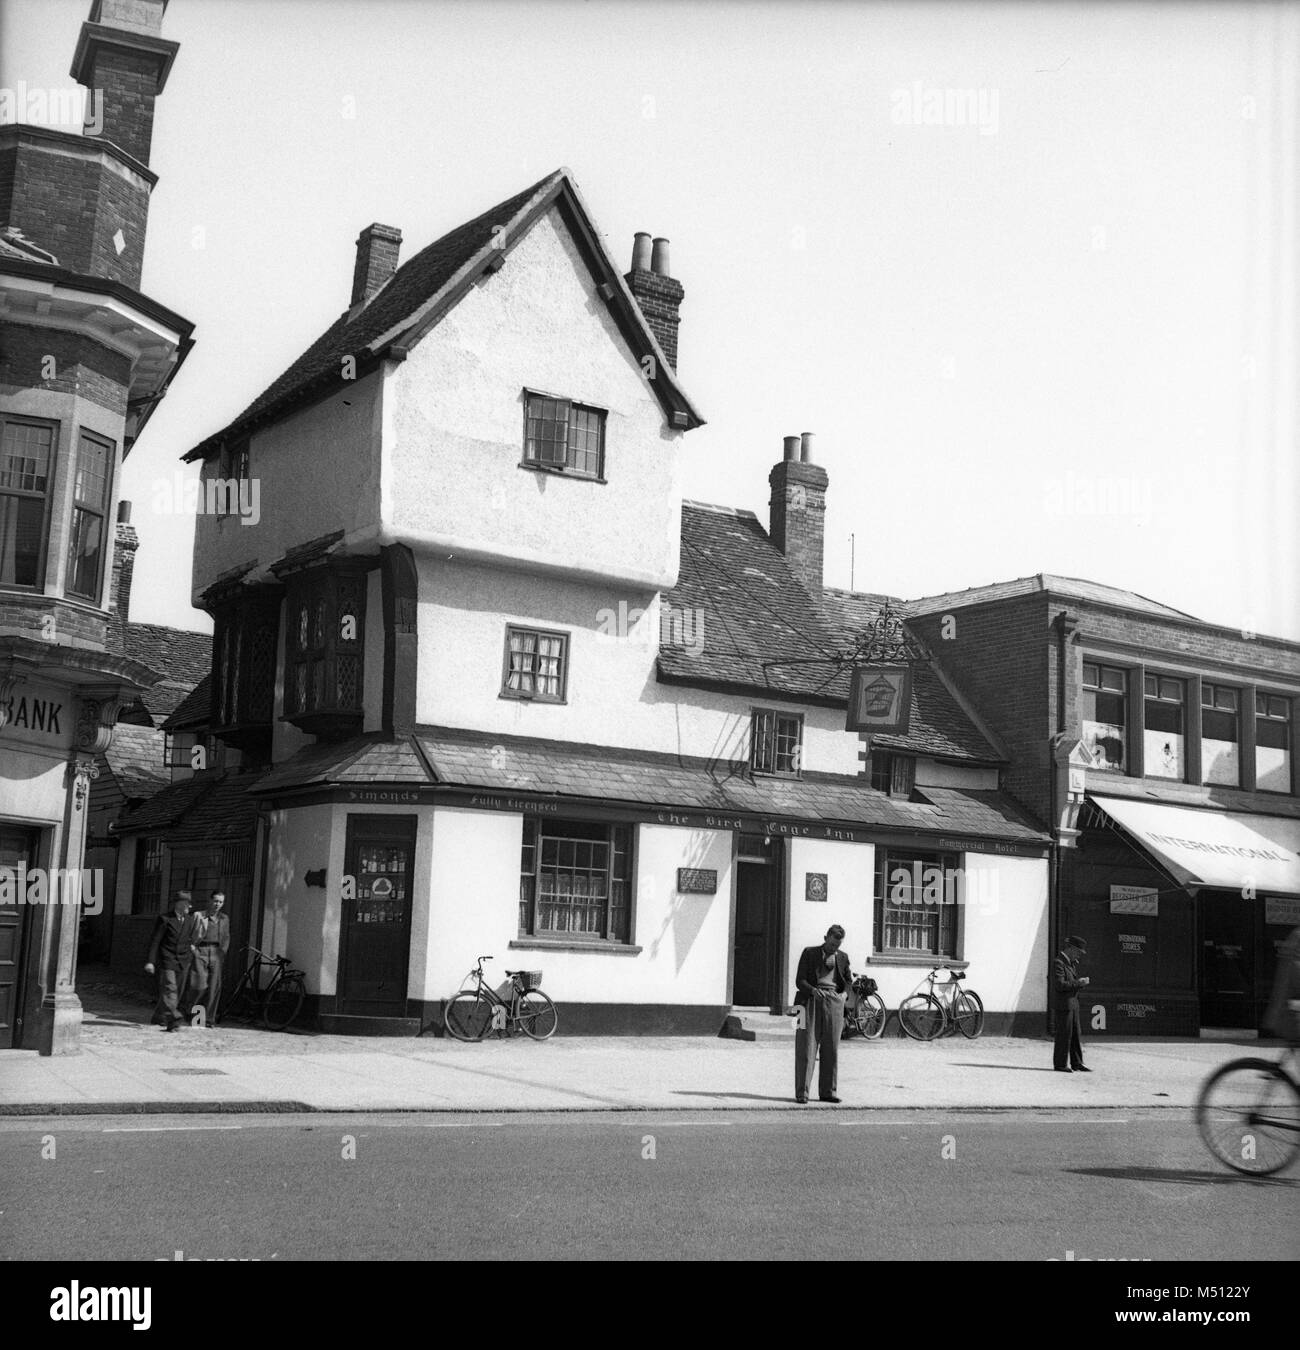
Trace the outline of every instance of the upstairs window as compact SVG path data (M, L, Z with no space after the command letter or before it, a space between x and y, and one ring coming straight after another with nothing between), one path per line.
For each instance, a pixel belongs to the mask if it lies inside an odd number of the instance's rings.
M208 509L218 515L240 515L240 484L250 479L250 454L248 441L244 440L231 445L223 446L218 457L216 479L220 480L222 486L211 486L212 502Z
M501 693L503 697L550 702L565 702L567 690L567 666L568 634L508 625L507 629L504 671Z
M871 787L893 797L909 798L915 785L915 757L910 755L873 752L871 756Z
M1185 776L1185 685L1183 680L1156 674L1146 674L1144 684L1144 774L1149 777L1167 778L1182 781Z
M4 418L0 438L0 585L38 587L44 582L44 544L51 483L56 429L54 425L15 418Z
M202 736L194 732L168 732L165 739L164 759L165 767L187 769L198 771L224 768L225 748L222 742L211 736Z
M225 741L253 753L269 747L274 704L275 663L279 621L279 600L277 592L260 593L255 590L219 607L214 614L212 709L213 730Z
M1083 665L1082 738L1097 768L1123 771L1125 766L1126 710L1126 693L1127 671L1084 660Z
M115 455L115 445L83 431L80 437L77 455L74 488L74 504L69 547L66 592L98 603L103 573L105 529Z
M315 734L350 730L359 724L363 711L362 694L364 618L366 575L319 569L293 577L289 583L285 684L285 718Z
M1256 692L1256 790L1289 793L1292 788L1291 759L1291 699L1285 696L1264 692Z
M761 709L753 712L751 762L752 770L757 773L796 777L800 775L802 764L802 716Z
M566 399L525 392L526 416L523 463L527 466L596 479L603 478L605 413L601 410L578 404Z
M1238 689L1205 681L1202 685L1201 716L1202 780L1204 784L1240 786L1240 693Z

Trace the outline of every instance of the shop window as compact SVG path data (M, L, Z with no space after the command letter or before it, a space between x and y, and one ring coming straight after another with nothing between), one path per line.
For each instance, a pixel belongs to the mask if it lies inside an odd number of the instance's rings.
M802 748L801 741L803 721L802 715L789 714L771 710L758 709L753 712L751 750L751 768L757 773L795 777L799 776L802 766Z
M140 836L137 841L134 893L132 899L132 913L139 915L158 914L161 910L164 852L164 843L160 837Z
M1290 793L1292 789L1291 746L1291 699L1285 696L1258 691L1256 695L1256 732L1255 777L1257 790L1284 793Z
M523 462L525 466L598 479L603 477L605 412L575 403L569 400L525 391L526 415Z
M1201 728L1202 779L1204 784L1240 786L1240 690L1204 681L1202 685Z
M291 578L288 592L284 698L286 720L315 735L339 735L360 729L363 711L363 647L366 574L323 568Z
M98 603L102 584L107 520L115 455L114 444L82 431L79 442L74 477L74 502L69 545L66 592Z
M56 425L6 417L0 429L0 586L40 587L44 580L44 544L52 481Z
M547 820L525 816L521 860L519 936L576 938L628 943L632 869L631 826L592 822Z
M1186 770L1186 742L1185 721L1186 687L1183 680L1149 673L1145 675L1144 706L1144 772L1146 776L1183 781Z
M1082 716L1082 738L1096 768L1123 771L1126 759L1125 751L1127 722L1126 711L1127 671L1084 660L1083 665Z
M875 752L871 755L871 787L894 797L909 798L915 785L915 757L910 755Z
M501 696L505 697L548 702L564 702L567 692L568 634L507 625Z
M925 852L876 849L875 896L875 923L878 955L956 957L958 936L959 876L957 855Z

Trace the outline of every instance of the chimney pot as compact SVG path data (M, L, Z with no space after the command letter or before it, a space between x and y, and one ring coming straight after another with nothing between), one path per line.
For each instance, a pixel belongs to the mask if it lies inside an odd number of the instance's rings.
M351 298L350 304L354 307L370 299L397 270L402 236L400 229L374 222L361 232L357 239L357 247Z
M651 244L651 235L639 231L635 236L632 268L624 280L671 368L676 371L678 360L678 334L680 322L680 308L685 292L681 283L669 275L668 239L656 238Z
M794 576L810 594L820 595L823 585L824 525L826 490L830 479L823 468L810 462L812 433L783 438L784 459L776 464L769 473L770 497L769 533L772 543L784 556Z
M814 433L808 432L802 432L800 439L800 460L804 463L812 463L812 450L814 437Z
M671 276L669 247L670 243L668 239L660 237L653 240L651 263L651 271L658 275L665 277Z
M797 436L788 436L783 438L784 456L784 461L795 461L799 458L800 444L800 438Z
M642 270L650 271L652 250L651 237L648 232L637 232L634 237L634 243L631 267L633 271Z
M130 524L131 518L132 503L128 500L121 500L118 505L117 510L117 523L124 524Z

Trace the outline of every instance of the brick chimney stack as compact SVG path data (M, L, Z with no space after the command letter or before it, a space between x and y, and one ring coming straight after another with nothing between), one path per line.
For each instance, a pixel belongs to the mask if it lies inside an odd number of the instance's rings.
M784 437L784 458L770 472L770 538L783 554L799 582L812 593L819 593L823 586L825 494L829 480L826 471L811 462L813 434L805 431L801 436Z
M397 270L402 236L400 229L379 223L373 223L360 233L356 242L356 257L350 304L355 307L367 302Z
M124 625L128 622L131 591L133 579L134 557L139 545L138 535L131 524L131 502L123 500L118 503L115 543L110 592L109 613L116 615L118 625Z
M89 19L83 24L73 59L70 75L88 89L86 134L107 140L144 165L148 166L156 97L162 92L179 44L159 36L168 0L93 0Z
M648 233L638 232L635 237L631 271L624 277L630 289L671 367L677 369L679 312L684 295L684 287L670 275L669 240L662 238L651 239Z

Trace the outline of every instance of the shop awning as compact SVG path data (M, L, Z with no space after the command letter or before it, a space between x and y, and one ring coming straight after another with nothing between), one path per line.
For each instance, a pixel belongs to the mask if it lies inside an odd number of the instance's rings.
M1300 820L1092 796L1094 803L1155 857L1183 885L1195 888L1219 888L1240 891L1250 885L1257 894L1300 894Z

